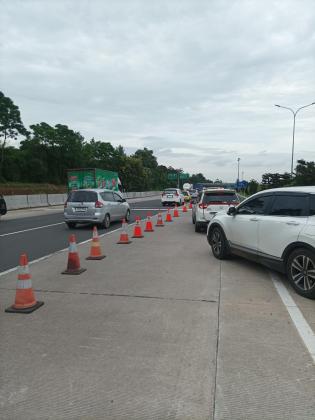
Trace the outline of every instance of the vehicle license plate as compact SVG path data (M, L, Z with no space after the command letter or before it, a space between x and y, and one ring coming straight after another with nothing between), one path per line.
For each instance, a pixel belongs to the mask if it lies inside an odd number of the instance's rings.
M167 195L167 198L173 198L173 195Z
M88 209L85 207L81 207L79 208L75 208L75 211L78 212L84 212Z

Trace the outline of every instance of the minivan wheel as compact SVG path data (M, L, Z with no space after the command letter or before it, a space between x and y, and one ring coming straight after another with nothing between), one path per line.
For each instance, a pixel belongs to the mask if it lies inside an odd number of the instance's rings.
M199 222L195 221L195 232L199 232L198 233L202 231L202 224Z
M128 209L125 216L125 221L128 222L129 222L130 218L130 210Z
M296 292L301 295L307 298L315 299L315 254L309 250L305 248L300 248L293 251L289 256L287 261L286 270L289 281Z
M66 223L69 229L70 228L75 228L76 224L75 222L66 222Z
M101 227L107 229L110 227L110 215L107 213L104 218L103 223L102 221Z
M229 254L228 247L224 232L223 231L220 227L215 226L210 232L209 235L209 242L211 246L212 252L215 258L220 259L224 259L228 258Z

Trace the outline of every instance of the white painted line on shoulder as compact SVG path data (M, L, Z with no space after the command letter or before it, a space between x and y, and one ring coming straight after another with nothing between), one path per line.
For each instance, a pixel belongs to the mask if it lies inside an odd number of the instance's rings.
M275 273L270 272L270 275L277 291L291 318L297 330L312 358L315 364L315 335L312 329L307 322L304 317L302 313L295 302L291 296L289 292L280 279Z
M36 227L27 229L14 232L13 232L2 234L0 236L1 237L9 236L14 235L31 231L36 230L43 229L45 228L60 225L65 223L63 222L60 222L52 224Z

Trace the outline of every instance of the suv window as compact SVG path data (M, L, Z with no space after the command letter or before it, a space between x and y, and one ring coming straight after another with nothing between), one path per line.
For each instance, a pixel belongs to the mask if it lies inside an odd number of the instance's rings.
M112 202L115 201L114 196L113 198L113 193L111 192L103 192L100 194L102 198L104 201L108 201Z
M164 190L164 193L167 194L176 194L177 192L177 190L175 189L168 189Z
M237 213L242 214L257 214L261 215L266 214L268 208L270 204L273 197L270 195L266 195L258 197L257 197L245 203L241 206L238 209Z
M97 200L97 193L92 191L74 191L70 193L68 200L68 202L96 202Z
M304 216L308 215L308 197L305 195L279 195L275 197L270 213L270 215L285 216L289 216L293 217Z
M314 216L315 214L315 195L310 195L310 207L309 211L310 211L309 215L312 216Z
M233 192L226 193L224 192L220 193L216 192L217 193L204 193L203 200L202 198L202 203L207 204L229 204L233 202L239 202L237 195Z

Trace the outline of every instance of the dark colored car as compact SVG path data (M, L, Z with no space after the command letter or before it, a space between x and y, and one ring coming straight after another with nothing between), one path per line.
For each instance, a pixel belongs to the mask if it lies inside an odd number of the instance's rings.
M0 193L0 216L5 215L7 212L7 208L6 203L4 198Z

